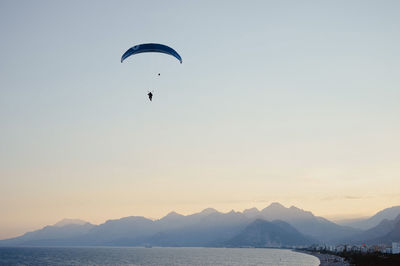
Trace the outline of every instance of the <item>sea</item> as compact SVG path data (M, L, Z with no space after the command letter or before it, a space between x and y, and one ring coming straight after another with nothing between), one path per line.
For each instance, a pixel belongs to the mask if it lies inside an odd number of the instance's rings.
M25 265L51 266L62 265L155 265L171 265L186 266L193 265L197 266L216 265L230 266L265 265L278 266L276 265L316 266L320 264L319 259L308 254L298 253L288 249L248 248L174 248L154 247L150 248L130 247L21 247L0 247L0 266Z

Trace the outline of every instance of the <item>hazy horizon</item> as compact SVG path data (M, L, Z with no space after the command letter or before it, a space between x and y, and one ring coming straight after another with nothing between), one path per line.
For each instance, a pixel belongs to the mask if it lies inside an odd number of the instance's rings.
M400 28L400 1L344 1L204 1L187 3L183 1L96 1L15 1L0 1L0 123L0 240L68 218L77 218L96 223L132 215L159 218L172 211L187 215L211 207L223 212L257 207L261 209L274 202L297 207L327 218L369 216L385 208L400 205ZM120 63L121 56L130 46L149 42L163 43L176 49L183 58L183 65L170 56L159 54L142 54ZM148 102L147 90L155 90L153 102Z

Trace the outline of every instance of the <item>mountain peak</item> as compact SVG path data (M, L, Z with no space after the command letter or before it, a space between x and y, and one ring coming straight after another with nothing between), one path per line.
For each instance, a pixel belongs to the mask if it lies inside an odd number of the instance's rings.
M169 212L166 216L173 216L180 215L180 214L174 211Z
M267 207L264 209L268 208L269 209L286 209L286 207L285 207L281 204L277 202L274 202L272 203Z
M210 214L218 212L216 209L212 208L208 208L204 209L202 212L201 210L201 214L209 215Z
M164 218L172 219L173 218L183 217L184 215L178 213L174 211L171 211L171 212L167 214Z
M65 218L55 224L54 225L54 226L61 227L68 225L83 225L89 222L79 219L73 219Z
M257 208L253 207L254 208L246 209L242 212L245 214L249 214L258 213L259 211Z

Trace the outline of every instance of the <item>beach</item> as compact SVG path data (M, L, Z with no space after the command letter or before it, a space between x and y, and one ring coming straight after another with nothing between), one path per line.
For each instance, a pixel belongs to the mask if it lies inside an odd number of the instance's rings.
M349 266L350 264L343 258L339 256L329 254L325 254L317 252L313 252L301 250L296 250L294 251L299 252L311 255L317 257L320 261L320 266Z

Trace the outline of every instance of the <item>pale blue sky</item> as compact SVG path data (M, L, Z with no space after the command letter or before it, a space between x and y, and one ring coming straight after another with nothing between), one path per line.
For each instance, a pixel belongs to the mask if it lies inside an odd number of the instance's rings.
M72 1L0 1L0 177L0 207L3 219L0 223L0 238L13 235L68 217L82 218L98 224L106 219L132 215L159 217L172 210L189 213L213 206L223 211L265 206L273 200L307 209L319 215L367 215L382 208L400 204L400 74L400 1ZM182 66L174 58L158 54L141 54L120 64L121 54L131 46L148 42L159 42L175 48L183 58ZM147 89L155 89L154 101L150 103L146 98Z

